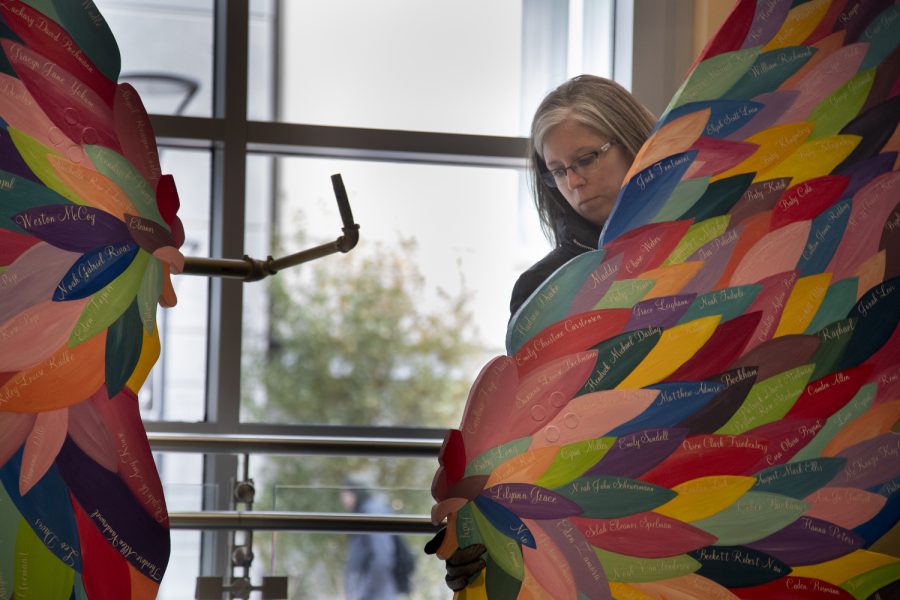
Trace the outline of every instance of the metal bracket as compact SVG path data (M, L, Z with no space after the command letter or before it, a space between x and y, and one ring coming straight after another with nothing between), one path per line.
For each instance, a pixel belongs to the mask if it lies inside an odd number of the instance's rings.
M252 591L261 591L262 600L286 600L288 596L288 577L263 577L261 585L255 586L246 578L238 578L227 584L224 583L222 577L208 576L197 577L194 599L203 600L221 600L223 593L228 593L232 599L247 599Z
M254 259L246 255L239 259L192 257L186 257L182 274L240 279L246 282L259 281L284 269L338 252L346 253L353 249L359 241L359 226L354 221L346 191L340 174L333 174L331 179L343 225L342 230L344 234L331 243L319 245L275 260L270 256L265 260Z
M225 593L230 600L248 600L252 592L260 591L263 600L286 600L288 596L288 578L283 576L277 577L262 577L262 585L253 585L250 576L250 569L254 560L253 545L253 529L246 529L243 540L239 545L233 534L231 542L231 574L225 577L211 576L201 576L196 579L195 600L220 600ZM234 482L233 489L232 505L239 503L244 504L248 512L252 511L255 494L255 485L249 475L249 454L244 454L244 480ZM234 572L239 568L244 574L238 575Z

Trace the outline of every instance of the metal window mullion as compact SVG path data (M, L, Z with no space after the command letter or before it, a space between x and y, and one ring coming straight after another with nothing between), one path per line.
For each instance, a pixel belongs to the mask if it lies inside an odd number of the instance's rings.
M527 138L430 132L366 129L345 127L269 122L247 121L245 125L247 152L284 155L327 156L368 160L386 160L440 164L462 164L478 166L522 167L527 150ZM225 143L228 124L222 119L208 119L159 115L152 115L152 123L160 146L193 148L214 146Z
M212 168L211 228L212 232L211 255L217 257L241 257L244 252L244 201L246 185L247 109L247 87L248 0L228 0L217 3L215 65L215 117L223 120L223 139L214 142ZM209 369L208 420L218 423L223 430L233 430L239 422L240 386L242 287L240 282L219 278L211 278L211 297L215 314L210 317L210 365Z
M211 255L219 257L242 256L244 243L244 201L246 173L247 71L249 12L249 0L218 0L214 2L213 115L220 137L212 142ZM219 432L233 431L239 423L242 295L241 282L213 277L209 282L210 290L206 409L206 419ZM204 457L204 510L227 510L233 508L231 490L237 475L237 456L207 453ZM230 575L230 533L203 531L201 538L200 574L208 576Z
M375 158L388 157L397 160L429 161L438 163L452 161L461 162L506 164L514 167L525 158L527 142L521 138L445 133L371 129L314 125L290 124L263 122L249 122L248 127L248 138L249 150L255 152L273 152L289 154L338 155L343 154L361 158Z

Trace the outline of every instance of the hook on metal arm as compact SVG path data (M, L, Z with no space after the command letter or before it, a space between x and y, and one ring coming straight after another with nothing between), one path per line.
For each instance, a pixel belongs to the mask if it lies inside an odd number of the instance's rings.
M239 259L225 259L194 257L186 257L183 274L241 279L245 282L257 281L285 269L338 252L346 253L355 247L359 239L359 226L354 221L347 194L340 174L333 174L331 179L343 225L343 234L333 242L314 247L277 259L270 256L265 260L254 259L246 255Z

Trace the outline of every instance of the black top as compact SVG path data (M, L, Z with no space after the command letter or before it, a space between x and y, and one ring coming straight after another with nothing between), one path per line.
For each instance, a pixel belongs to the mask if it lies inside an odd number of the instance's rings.
M511 315L514 315L519 308L538 287L554 272L565 263L582 253L597 249L601 228L586 220L566 205L568 209L555 225L557 247L549 252L546 256L520 275L513 288L510 305Z

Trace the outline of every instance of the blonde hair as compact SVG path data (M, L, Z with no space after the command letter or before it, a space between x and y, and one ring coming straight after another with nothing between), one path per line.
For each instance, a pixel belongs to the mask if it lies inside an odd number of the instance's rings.
M655 123L656 117L636 100L634 96L619 84L611 80L591 75L580 75L563 83L545 97L537 109L532 122L529 153L530 159L530 180L535 202L545 235L557 244L555 222L562 216L568 205L558 190L546 186L539 175L547 169L541 154L544 139L550 130L563 122L572 120L593 130L619 147L627 160L631 162L647 138Z

